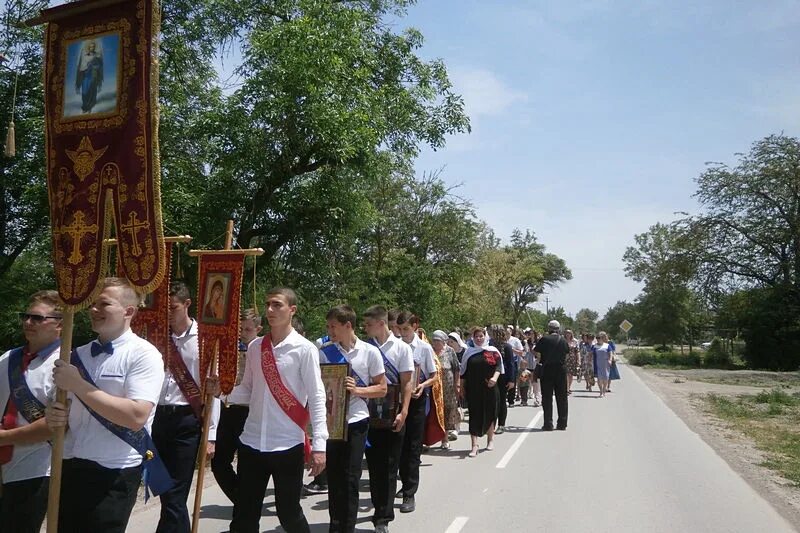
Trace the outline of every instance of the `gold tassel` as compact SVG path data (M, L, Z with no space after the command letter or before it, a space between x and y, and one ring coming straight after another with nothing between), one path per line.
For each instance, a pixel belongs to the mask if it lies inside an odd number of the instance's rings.
M180 243L176 243L176 246L174 250L174 254L176 258L176 271L175 275L177 280L183 280L183 273L181 265Z
M15 143L15 124L13 120L9 123L5 146L5 156L10 158L15 156L16 152Z
M257 316L258 314L257 291L256 281L257 271L256 266L257 268L257 257L253 255L253 308Z

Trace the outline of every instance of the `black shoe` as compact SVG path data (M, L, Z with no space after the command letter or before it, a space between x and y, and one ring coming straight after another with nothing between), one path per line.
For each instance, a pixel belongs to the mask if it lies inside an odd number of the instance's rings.
M556 426L556 430L564 431L568 428L565 426Z
M542 427L542 431L553 431L554 429L555 428L551 425L546 425Z
M375 525L374 530L375 533L389 533L389 530L388 525L384 524L378 524L380 525Z
M400 513L409 513L415 511L415 500L413 496L409 497L404 497L403 502L399 509Z
M320 484L313 481L303 486L303 491L304 495L319 494L323 494L328 492L328 486Z
M403 489L401 489L396 493L395 498L404 498L404 496Z

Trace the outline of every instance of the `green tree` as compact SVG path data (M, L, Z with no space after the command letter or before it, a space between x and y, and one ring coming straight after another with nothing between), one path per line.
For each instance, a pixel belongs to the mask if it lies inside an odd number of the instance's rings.
M574 325L576 335L579 335L583 333L592 333L596 332L597 324L597 320L599 316L597 312L587 308L583 308L576 313Z
M603 317L597 324L597 330L606 332L613 339L619 338L623 333L619 326L625 320L631 322L634 326L630 333L632 337L639 337L638 318L638 311L635 304L624 301L618 301L614 306L609 308Z
M547 253L544 245L538 242L533 232L527 229L524 234L519 229L515 229L512 233L510 246L506 248L510 252L509 271L514 270L514 289L508 301L512 323L518 324L523 311L536 302L545 289L554 287L560 283L572 279L572 275L564 260L552 253Z

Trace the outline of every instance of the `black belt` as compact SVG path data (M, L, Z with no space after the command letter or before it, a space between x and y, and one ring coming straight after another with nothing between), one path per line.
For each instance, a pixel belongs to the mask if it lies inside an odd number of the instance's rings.
M194 412L191 405L164 405L158 404L156 411L161 412L167 414L179 414L183 415L188 414L193 414Z
M247 404L240 404L228 403L230 404L225 404L225 408L230 409L230 408L249 409L249 405Z

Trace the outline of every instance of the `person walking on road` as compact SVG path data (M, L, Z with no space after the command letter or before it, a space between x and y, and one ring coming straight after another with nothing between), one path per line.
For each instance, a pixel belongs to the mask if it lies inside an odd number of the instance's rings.
M502 370L502 357L497 348L485 344L486 338L483 327L475 326L472 331L472 336L475 346L468 349L464 355L461 364L461 394L466 397L469 413L469 430L471 438L471 450L468 457L475 457L478 453L478 438L487 434L487 451L492 450L498 405L498 395L497 382Z
M605 397L608 390L611 365L613 352L608 342L608 335L604 332L600 332L597 337L598 341L593 350L595 373L597 377L601 398Z
M578 341L574 337L572 330L567 329L564 333L565 340L566 340L569 347L569 351L566 362L567 374L567 395L571 394L573 380L576 375L580 381L580 369L581 361Z
M593 359L593 351L592 351L594 336L591 334L583 334L580 346L580 351L582 363L583 377L585 382L586 390L591 392L595 383L595 379Z
M449 441L457 439L460 420L458 409L458 389L460 388L459 373L460 366L454 350L446 345L448 336L443 330L435 330L432 335L432 345L435 356L439 361L441 372L445 424L448 437L442 441L441 448L449 449Z
M544 415L543 431L553 431L553 417L552 398L555 393L558 413L558 419L555 429L566 430L568 417L567 378L566 359L569 352L569 346L566 340L560 333L560 323L552 319L548 324L548 334L541 337L534 348L534 352L539 355L542 366L541 378L542 400Z
M503 370L500 375L498 381L498 399L499 403L497 412L498 418L495 433L500 434L504 433L508 414L507 391L514 387L516 377L514 371L515 364L513 347L508 341L509 338L507 329L501 325L495 325L490 328L490 344L496 348L502 356Z

